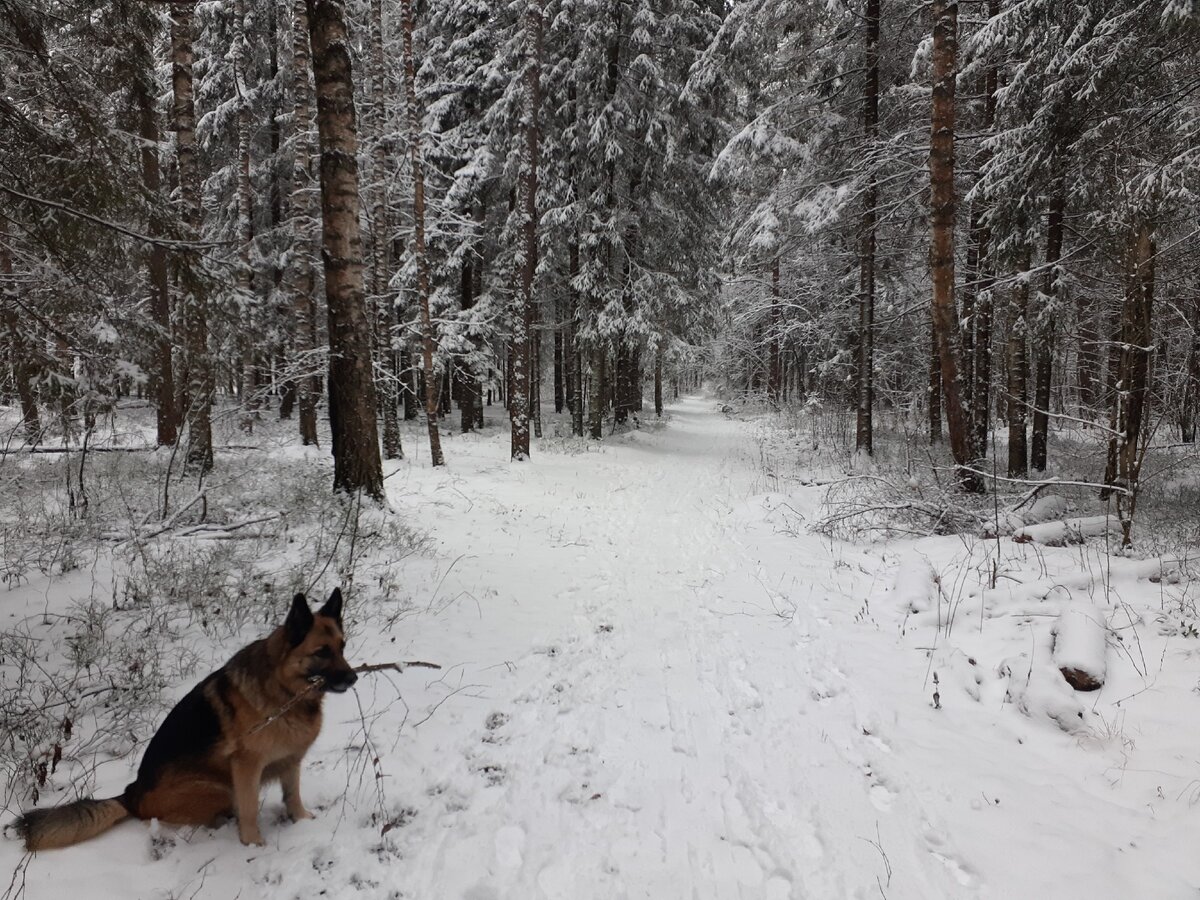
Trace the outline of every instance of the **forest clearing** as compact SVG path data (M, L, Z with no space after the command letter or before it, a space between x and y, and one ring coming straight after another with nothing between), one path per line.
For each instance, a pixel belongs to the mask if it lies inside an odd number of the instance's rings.
M1200 877L1191 847L1196 813L1195 728L1181 712L1197 701L1196 616L1187 560L1120 558L1095 541L1063 548L950 534L856 544L810 531L822 516L832 455L803 448L810 438L764 413L730 418L710 396L691 396L668 408L666 421L593 446L576 439L545 440L527 467L509 464L506 428L446 439L454 467L389 462L385 478L390 506L429 526L425 535L388 533L387 516L366 507L353 523L331 521L319 474L330 465L314 452L265 444L214 489L211 519L262 522L239 530L180 528L155 537L105 541L56 576L14 580L6 594L5 640L43 647L18 682L6 648L6 688L47 713L39 724L67 749L38 802L117 794L131 777L136 748L173 700L276 616L296 585L318 596L343 584L351 663L427 659L444 668L362 676L354 694L334 695L304 774L312 822L283 823L277 789L263 793L264 848L243 848L232 825L216 829L126 823L82 846L23 857L17 841L0 842L0 868L17 873L10 896L165 897L599 897L1187 897ZM1074 599L1096 604L1113 628L1104 688L1075 693L1052 664L1054 619ZM122 484L122 464L97 461L96 491ZM62 734L60 695L73 694L74 733ZM10 812L26 797L12 779L5 797ZM6 771L19 767L10 742L4 747ZM41 458L34 468L48 475L62 463Z

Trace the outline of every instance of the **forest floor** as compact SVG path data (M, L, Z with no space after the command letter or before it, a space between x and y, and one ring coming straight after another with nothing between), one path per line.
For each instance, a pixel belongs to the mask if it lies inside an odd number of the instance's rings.
M393 511L428 532L429 543L385 574L364 566L359 583L396 581L410 599L391 619L349 608L350 661L436 660L444 670L363 676L355 693L327 699L325 729L306 762L303 793L315 820L281 824L277 789L263 795L264 848L243 848L233 827L175 830L128 822L87 845L24 859L16 841L0 841L0 872L15 872L9 895L29 898L411 898L415 900L665 900L902 898L1183 898L1200 891L1200 652L1191 579L1185 574L1151 581L1147 561L1112 556L1101 543L1059 549L953 535L850 544L809 532L825 497L777 422L728 418L713 398L699 395L673 404L666 420L591 446L548 436L527 464L511 465L503 429L447 439L447 468L429 470L416 433L406 434L411 460L388 466ZM1107 685L1095 694L1075 695L1047 662L1054 616L1068 597L1102 604L1113 628ZM34 577L3 601L11 621L41 615L69 592ZM137 764L135 753L100 764L89 783L101 797L119 792ZM213 667L261 629L260 622L202 652ZM912 594L915 559L939 576L924 600Z

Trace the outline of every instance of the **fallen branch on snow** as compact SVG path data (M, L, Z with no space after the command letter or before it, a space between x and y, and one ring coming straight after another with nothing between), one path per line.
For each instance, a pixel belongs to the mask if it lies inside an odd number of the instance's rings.
M390 670L402 672L407 668L416 667L434 669L440 670L442 667L438 664L425 661L414 660L410 661L406 661L386 663L364 664L353 668L356 673L366 673Z

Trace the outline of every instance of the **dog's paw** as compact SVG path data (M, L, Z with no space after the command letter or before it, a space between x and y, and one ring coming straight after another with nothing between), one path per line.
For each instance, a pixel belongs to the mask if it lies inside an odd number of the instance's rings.
M308 819L314 819L315 815L303 807L293 809L289 809L287 814L289 819L293 822L297 822Z

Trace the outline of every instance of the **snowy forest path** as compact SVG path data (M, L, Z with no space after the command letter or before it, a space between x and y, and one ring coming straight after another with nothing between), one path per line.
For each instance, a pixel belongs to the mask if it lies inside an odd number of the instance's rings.
M836 627L858 619L871 573L814 536L782 533L770 522L750 425L723 417L709 397L690 397L673 406L666 427L635 432L580 461L545 456L506 482L471 480L457 488L472 504L435 524L434 533L446 557L468 557L480 585L464 586L461 571L446 579L474 597L518 591L511 617L471 638L519 644L533 634L528 651L480 690L491 709L452 753L438 753L429 794L443 805L406 828L405 843L417 857L403 875L408 896L468 898L788 898L976 896L972 877L888 760L891 753L879 723L885 719L842 662Z

